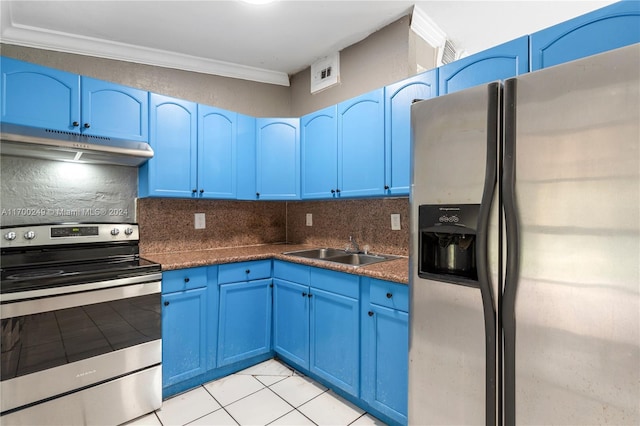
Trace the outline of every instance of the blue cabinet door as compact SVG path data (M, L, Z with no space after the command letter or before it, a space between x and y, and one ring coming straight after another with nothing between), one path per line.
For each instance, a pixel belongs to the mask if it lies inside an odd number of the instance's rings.
M367 351L366 364L362 366L363 370L363 380L362 397L375 408L402 424L407 424L408 401L408 313L370 303L365 326L362 328L367 335L368 345L362 349Z
M338 104L338 186L339 196L344 197L375 196L384 194L384 155L384 89L379 89Z
M337 169L338 155L337 132L337 106L334 105L300 118L301 140L301 173L302 177L301 188L301 199L326 199L335 197L337 186Z
M79 133L80 115L80 79L78 75L8 58L1 57L1 68L2 79L0 88L1 92L1 122L36 127L61 131Z
M206 372L208 367L207 352L207 288L198 288L196 289L162 295L162 331L163 387L178 383Z
M260 118L256 120L256 152L257 156L256 197L261 200L294 200L300 198L300 179L299 118L283 119Z
M152 93L150 97L150 122L149 142L154 151L154 157L142 165L139 171L139 190L140 196L178 197L187 198L197 196L197 107L195 103Z
M310 371L354 396L359 396L359 334L358 300L350 297L313 287L311 288L310 325Z
M237 113L199 104L198 109L198 161L197 165L198 175L198 197L203 198L236 199L236 169L237 153L236 149L237 127Z
M148 103L148 92L112 83L83 76L81 80L81 119L80 128L82 133L88 135L112 137L147 142L148 140L148 118L149 114Z
M621 1L535 33L530 36L531 50L531 70L537 70L625 46L640 42L640 1Z
M218 348L218 367L223 366L259 355L267 353L271 350L271 339L272 279L267 279L253 281L224 284L220 285L220 298Z
M274 282L273 331L273 343L276 353L295 363L300 367L309 370L309 287L304 285L275 278Z
M428 99L437 96L437 68L417 75L385 87L385 193L393 195L408 195L410 187L410 168L411 162L410 153L411 106L414 101Z
M442 95L455 92L467 88L520 75L529 72L529 39L527 35L492 48L445 65L439 68L438 75L439 83L438 94Z

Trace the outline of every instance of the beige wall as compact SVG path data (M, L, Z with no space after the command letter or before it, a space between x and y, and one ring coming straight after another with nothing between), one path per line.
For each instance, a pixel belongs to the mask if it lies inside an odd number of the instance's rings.
M258 117L289 117L291 109L290 102L289 87L255 82L167 68L157 67L120 61L72 54L1 44L1 55L46 66L146 90L153 92L214 106Z
M300 116L343 101L403 79L416 73L416 62L427 69L435 67L434 50L410 30L411 15L408 15L383 28L360 42L344 49L340 53L340 84L314 94L310 94L310 67L291 77L291 103L293 116Z

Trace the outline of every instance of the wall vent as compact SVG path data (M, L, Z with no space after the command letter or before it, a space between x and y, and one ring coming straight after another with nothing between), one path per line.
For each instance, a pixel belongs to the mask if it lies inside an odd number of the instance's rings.
M337 84L340 82L340 75L339 52L336 53L323 58L315 62L311 66L311 73L310 90L312 94Z
M454 61L459 58L459 56L454 45L451 41L447 39L444 45L438 48L438 59L437 61L438 65L442 65L450 63Z

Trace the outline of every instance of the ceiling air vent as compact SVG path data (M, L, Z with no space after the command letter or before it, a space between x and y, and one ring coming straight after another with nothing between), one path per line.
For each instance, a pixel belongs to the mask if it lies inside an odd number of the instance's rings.
M323 58L315 62L311 66L311 73L310 90L312 94L337 84L339 83L340 68L339 59L339 51L334 54Z
M442 47L438 48L438 57L439 55L438 62L440 64L446 64L450 63L454 61L458 58L455 47L451 41L447 39Z

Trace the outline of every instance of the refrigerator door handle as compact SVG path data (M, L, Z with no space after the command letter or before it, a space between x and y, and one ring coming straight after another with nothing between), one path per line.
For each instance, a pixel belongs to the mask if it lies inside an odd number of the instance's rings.
M485 358L486 362L485 397L486 406L485 415L487 425L496 425L496 367L496 332L496 311L490 276L489 265L488 246L489 226L492 204L495 200L496 194L498 163L498 145L500 138L499 126L500 120L501 86L499 82L488 84L487 130L486 169L482 199L478 216L477 235L477 258L478 280L482 298L485 330Z
M519 270L519 227L517 211L515 188L516 168L516 107L517 79L513 78L505 81L504 98L504 148L502 186L502 192L505 221L506 245L506 262L504 286L501 308L501 317L504 335L504 421L506 425L516 425L515 400L515 366L516 336L515 303Z

